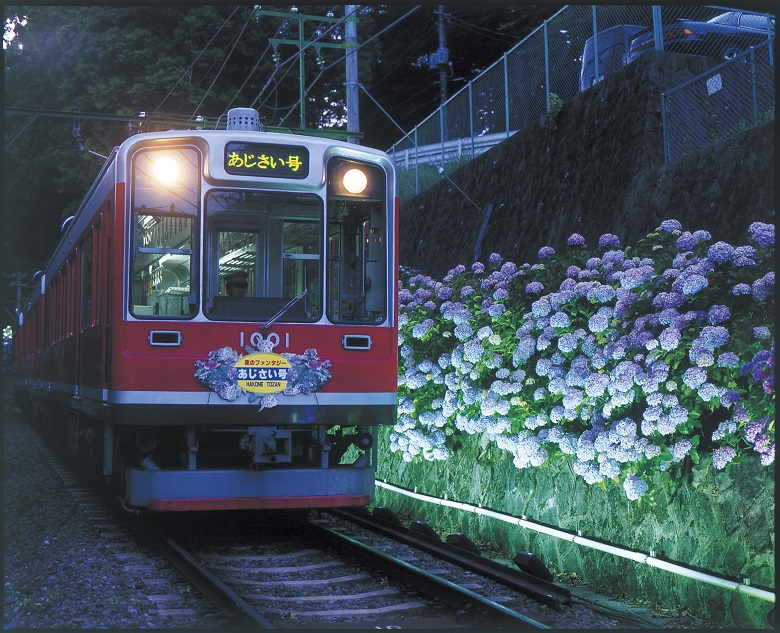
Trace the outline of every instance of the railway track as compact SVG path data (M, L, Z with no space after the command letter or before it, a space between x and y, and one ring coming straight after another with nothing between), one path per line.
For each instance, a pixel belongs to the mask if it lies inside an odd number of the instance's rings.
M353 510L287 514L258 513L174 514L150 520L154 514L116 515L95 487L86 483L73 466L45 450L56 472L79 500L104 537L111 539L107 549L122 562L128 574L139 574L138 584L160 612L170 614L171 627L224 628L428 628L569 628L583 620L583 607L562 587L486 559L461 547L445 543L428 527L417 522L407 529L380 507L371 512ZM649 628L641 624L606 615L594 626L592 611L585 616L586 628ZM191 586L199 591L176 597L171 589Z
M310 521L301 516L297 521L284 523L283 538L269 538L267 533L237 544L234 534L204 542L200 537L183 546L162 534L152 537L155 543L164 541L165 557L187 576L188 580L221 606L222 613L242 624L250 623L261 628L389 628L462 628L478 626L549 628L546 624L500 603L464 584L445 578L446 570L425 568L408 551L403 558L396 552L388 552L388 538L382 537L379 546L367 543L366 535L356 538L345 533L346 522L339 527L321 519Z

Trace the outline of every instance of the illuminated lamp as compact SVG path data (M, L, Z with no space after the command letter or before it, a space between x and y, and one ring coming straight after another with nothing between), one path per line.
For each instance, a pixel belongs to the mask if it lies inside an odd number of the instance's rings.
M345 172L342 180L344 188L350 193L356 195L362 193L366 188L368 183L366 175L362 170L353 168Z
M163 184L171 184L177 180L179 173L179 167L175 160L169 157L161 157L155 161L153 168L153 174L156 180Z

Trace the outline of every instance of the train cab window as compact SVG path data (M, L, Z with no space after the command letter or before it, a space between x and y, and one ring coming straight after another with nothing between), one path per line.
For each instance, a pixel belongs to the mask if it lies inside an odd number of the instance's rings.
M205 312L209 318L265 322L275 317L282 322L312 322L321 317L322 253L322 200L314 196L257 192L214 191L206 197L206 267L208 279L205 295Z
M198 242L198 218L200 194L200 155L194 148L157 148L140 150L133 159L131 236L133 240L130 267L130 310L133 316L141 318L189 318L197 312L197 267L193 248Z
M388 286L387 222L385 205L386 177L384 170L377 166L334 157L328 164L328 293L328 318L334 322L361 324L375 324L383 322L387 316Z

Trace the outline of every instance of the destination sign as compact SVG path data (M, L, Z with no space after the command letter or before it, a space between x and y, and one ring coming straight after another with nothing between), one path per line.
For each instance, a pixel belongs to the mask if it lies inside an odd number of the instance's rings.
M258 393L277 393L283 391L287 386L287 379L291 366L288 360L283 356L271 353L253 353L239 359L234 365L237 370L238 386L249 392Z
M309 172L309 150L302 146L269 144L263 143L230 142L225 145L225 169L227 173L235 175L244 175L302 179L307 177Z

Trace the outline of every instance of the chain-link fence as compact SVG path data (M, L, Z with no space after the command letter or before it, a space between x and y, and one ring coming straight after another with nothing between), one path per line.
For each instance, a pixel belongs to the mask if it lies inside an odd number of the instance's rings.
M735 58L711 69L662 94L662 112L665 162L670 163L687 154L695 152L704 146L717 143L744 131L774 119L775 90L774 85L774 69L766 63L769 45L765 42L757 48L740 54Z
M447 174L516 132L538 123L544 115L650 50L658 49L729 60L753 46L765 45L756 54L756 64L773 66L774 16L705 6L628 6L576 5L563 8L524 39L388 150L401 168L401 198L406 199L440 180L440 174Z

